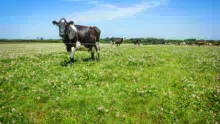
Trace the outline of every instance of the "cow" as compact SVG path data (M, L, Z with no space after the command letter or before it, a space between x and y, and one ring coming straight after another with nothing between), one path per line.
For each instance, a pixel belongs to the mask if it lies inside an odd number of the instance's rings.
M182 45L183 45L187 44L184 42L179 43Z
M52 21L53 24L59 27L59 36L62 37L62 40L66 47L66 51L69 52L70 56L70 64L71 66L74 62L74 55L75 51L80 44L86 48L91 52L91 58L94 59L94 54L95 50L97 53L97 59L99 62L100 58L100 37L101 31L98 27L94 26L87 26L79 25L75 25L73 21L66 22L68 21L64 18L61 18L59 22L55 21Z
M113 37L111 38L110 38L112 46L114 44L116 44L117 46L121 46L120 45L123 41L124 39L123 38Z
M133 44L134 42L135 47L136 45L140 46L140 38L132 38L130 40Z
M202 45L206 45L206 42L204 41L199 41L194 44L198 45L200 47Z
M187 42L188 45L193 45L195 43L191 42Z
M106 37L105 39L104 37L104 40L109 41L111 41L111 38L110 37Z

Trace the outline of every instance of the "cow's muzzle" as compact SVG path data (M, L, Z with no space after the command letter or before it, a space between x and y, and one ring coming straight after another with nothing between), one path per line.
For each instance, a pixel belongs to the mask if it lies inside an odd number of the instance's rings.
M59 33L60 37L64 37L65 35L65 33L60 33L60 35Z

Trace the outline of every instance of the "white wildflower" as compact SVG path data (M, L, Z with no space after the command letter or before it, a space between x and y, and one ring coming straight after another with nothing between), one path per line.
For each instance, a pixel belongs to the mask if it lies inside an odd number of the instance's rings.
M56 100L57 102L59 99L59 97L57 97Z
M110 85L106 84L106 87L109 88L109 86Z
M13 112L17 109L14 108L12 108L12 112Z
M169 95L172 95L172 92L170 91L168 91Z
M173 115L175 113L172 111L170 111L170 114Z
M166 96L168 94L165 92L163 92L163 95Z
M120 113L118 112L117 111L116 117L120 117Z
M195 98L197 96L194 94L192 94L191 97Z
M40 96L39 97L38 95L37 100L40 100Z
M17 121L13 120L12 123L15 123Z
M101 106L97 109L100 111L104 111L105 107L104 109L104 106Z

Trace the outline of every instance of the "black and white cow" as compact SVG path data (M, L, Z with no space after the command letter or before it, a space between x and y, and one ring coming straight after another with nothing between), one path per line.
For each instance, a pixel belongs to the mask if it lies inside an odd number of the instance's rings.
M97 54L97 59L99 62L100 58L100 45L99 43L101 31L100 29L94 26L90 27L88 26L76 25L75 26L73 21L67 22L65 18L61 18L59 22L55 21L52 21L53 24L59 27L59 36L63 38L62 39L65 45L66 45L66 49L70 54L70 64L71 66L74 62L74 53L77 48L78 48L78 44L80 44L86 48L90 51L91 51L91 56L93 60L94 58L94 53L96 50Z
M134 42L135 47L136 45L140 46L140 40L142 39L138 38L131 38L130 40L133 44Z
M120 45L123 41L124 39L123 38L113 37L111 38L110 38L112 46L114 44L116 44L117 46L121 46Z

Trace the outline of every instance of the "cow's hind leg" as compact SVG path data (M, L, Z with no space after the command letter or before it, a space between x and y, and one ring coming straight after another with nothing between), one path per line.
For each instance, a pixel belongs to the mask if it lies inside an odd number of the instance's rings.
M94 55L95 49L95 47L92 47L91 50L91 59L94 60L95 59Z
M97 61L100 61L100 43L98 42L96 42L96 46L97 56Z
M113 46L114 42L112 40L111 42L111 46Z

